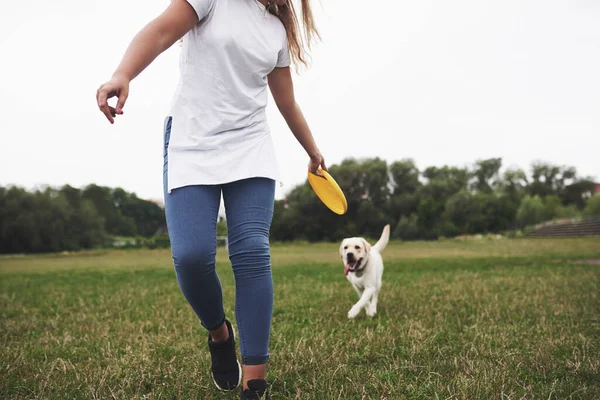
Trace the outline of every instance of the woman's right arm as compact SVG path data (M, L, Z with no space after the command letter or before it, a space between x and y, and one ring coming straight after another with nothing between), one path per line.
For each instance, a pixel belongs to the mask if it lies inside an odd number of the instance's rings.
M198 23L198 15L192 6L185 0L172 0L168 8L159 16L143 28L132 40L112 78L97 90L97 99L98 107L112 124L116 115L123 114L123 107L128 96L129 82L142 72L155 58L170 47ZM115 108L108 105L108 99L115 97L119 98Z

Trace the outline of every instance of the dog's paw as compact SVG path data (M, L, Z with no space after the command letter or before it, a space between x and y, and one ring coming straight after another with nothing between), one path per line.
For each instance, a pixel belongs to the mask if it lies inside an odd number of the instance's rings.
M348 318L350 319L354 319L357 315L358 317L359 311L360 313L360 308L354 306L349 310L348 314Z
M366 315L369 317L373 317L376 313L376 309L372 307L368 307L366 310Z

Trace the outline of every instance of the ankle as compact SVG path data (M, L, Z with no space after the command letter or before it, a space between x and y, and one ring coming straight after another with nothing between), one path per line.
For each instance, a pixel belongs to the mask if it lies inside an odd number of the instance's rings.
M212 341L216 343L221 342L226 342L229 337L229 331L227 326L225 322L220 326L220 327L215 330L211 331L209 331L211 338Z
M260 365L242 365L243 374L243 388L244 390L248 389L248 382L254 380L265 380L266 374L266 364L262 364Z

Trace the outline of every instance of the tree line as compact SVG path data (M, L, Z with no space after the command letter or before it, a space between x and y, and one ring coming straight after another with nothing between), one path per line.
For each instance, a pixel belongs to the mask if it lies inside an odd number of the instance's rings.
M59 189L48 187L33 191L28 191L19 187L0 187L0 253L28 253L74 251L106 246L115 237L151 237L157 230L165 225L164 210L156 204L139 198L134 194L120 188L116 189L94 185L79 189L66 185Z
M420 170L412 160L406 159L389 164L378 158L361 160L347 159L329 170L345 193L349 207L345 215L339 216L328 210L316 196L307 182L293 188L285 199L276 201L271 236L272 241L337 241L344 237L357 235L377 238L385 224L391 224L393 238L405 240L432 240L465 234L500 233L522 229L551 219L600 215L600 195L594 195L595 183L591 178L580 177L574 167L554 165L542 162L533 163L528 173L518 168L508 168L502 172L502 159L496 158L477 161L472 167L434 166ZM67 185L57 189L49 187L31 191L18 187L0 187L0 253L26 253L71 251L110 246L115 237L137 238L138 245L150 246L159 242L161 247L169 246L168 237L152 238L157 232L166 232L164 210L159 206L122 189L92 185L79 189ZM219 235L226 234L225 222L219 221Z
M600 196L594 196L595 182L590 178L578 176L576 168L541 162L532 163L529 174L519 168L508 168L502 172L502 158L479 160L472 167L433 166L420 170L410 158L388 164L385 160L373 158L364 160L348 159L328 169L344 192L348 202L348 212L342 216L331 213L318 199L307 182L294 188L285 199L276 202L271 235L274 241L304 240L311 241L337 241L344 237L356 235L378 238L385 223L391 225L394 238L406 240L431 240L465 234L498 233L521 229L547 220L600 214Z

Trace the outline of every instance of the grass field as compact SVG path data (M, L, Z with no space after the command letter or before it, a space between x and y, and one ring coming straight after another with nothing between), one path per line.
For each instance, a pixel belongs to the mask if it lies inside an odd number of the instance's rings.
M377 316L369 320L363 313L352 322L345 315L357 297L344 277L335 244L273 246L273 271L276 293L269 374L274 399L565 399L600 399L600 239L548 240L450 241L434 243L391 243L384 255L386 266ZM179 292L167 250L94 252L75 254L0 258L0 399L83 399L237 399L240 393L224 394L216 391L210 378L206 336ZM222 250L218 262L228 316L233 317L233 277Z

